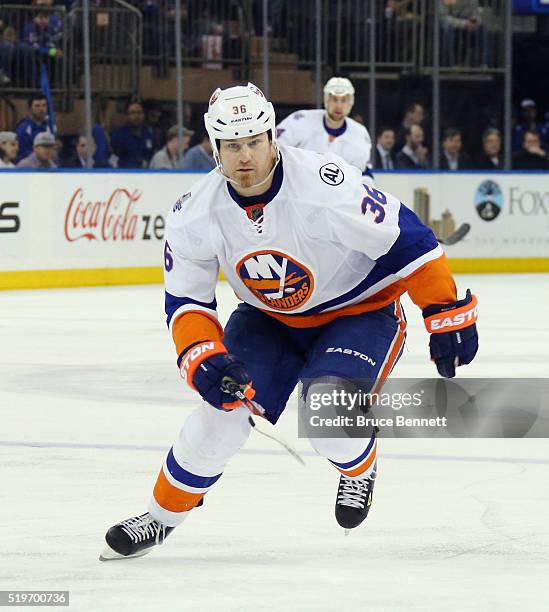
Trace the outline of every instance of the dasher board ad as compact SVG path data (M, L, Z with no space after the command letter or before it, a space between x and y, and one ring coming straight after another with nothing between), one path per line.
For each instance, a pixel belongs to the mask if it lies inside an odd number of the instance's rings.
M376 185L398 197L421 218L423 222L430 226L438 238L445 239L465 223L470 224L470 230L462 240L445 249L450 258L478 258L549 257L549 183L547 174L498 173L420 174L393 174L385 173L375 176Z

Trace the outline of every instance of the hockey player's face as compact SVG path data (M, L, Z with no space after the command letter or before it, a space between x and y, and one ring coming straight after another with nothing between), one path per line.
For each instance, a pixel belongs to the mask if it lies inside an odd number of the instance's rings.
M338 96L330 94L326 102L326 111L329 117L334 121L341 121L349 115L352 107L350 95Z
M272 169L276 158L275 150L268 137L267 133L233 140L221 140L220 145L220 157L225 175L245 190L261 182L269 173Z

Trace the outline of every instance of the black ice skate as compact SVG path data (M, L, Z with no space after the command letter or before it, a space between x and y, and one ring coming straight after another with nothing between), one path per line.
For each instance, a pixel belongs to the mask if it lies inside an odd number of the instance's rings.
M362 479L351 479L341 474L336 500L335 513L337 523L347 531L358 526L366 519L372 503L373 495L374 481L376 477L377 462L369 477Z
M153 546L162 544L174 527L168 527L153 518L148 512L140 516L130 518L117 524L109 529L105 537L108 546L98 558L102 561L140 557L148 553Z

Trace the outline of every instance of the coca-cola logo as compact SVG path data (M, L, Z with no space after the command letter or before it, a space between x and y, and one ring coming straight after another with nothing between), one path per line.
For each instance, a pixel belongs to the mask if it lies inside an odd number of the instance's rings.
M86 198L82 188L78 188L71 197L66 213L64 230L66 238L70 243L81 239L108 241L122 241L135 240L139 218L134 209L142 194L139 190L130 191L123 188L115 189L106 200L95 200Z
M141 240L146 241L155 240L160 241L164 239L165 221L163 215L137 214L136 209L144 192L135 189L117 188L105 199L90 198L85 196L84 189L80 187L71 195L65 215L64 230L65 237L68 242L75 242L84 238L89 241L126 243L130 241Z

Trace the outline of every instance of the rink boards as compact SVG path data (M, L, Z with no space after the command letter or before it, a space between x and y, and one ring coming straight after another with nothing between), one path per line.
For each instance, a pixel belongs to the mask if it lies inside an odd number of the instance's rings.
M162 281L164 220L167 210L205 174L170 172L11 172L2 171L0 177L0 289L154 283ZM376 173L376 184L397 196L431 226L438 237L445 238L465 222L472 228L463 240L445 248L454 272L549 272L549 190L546 185L547 173L391 173Z

